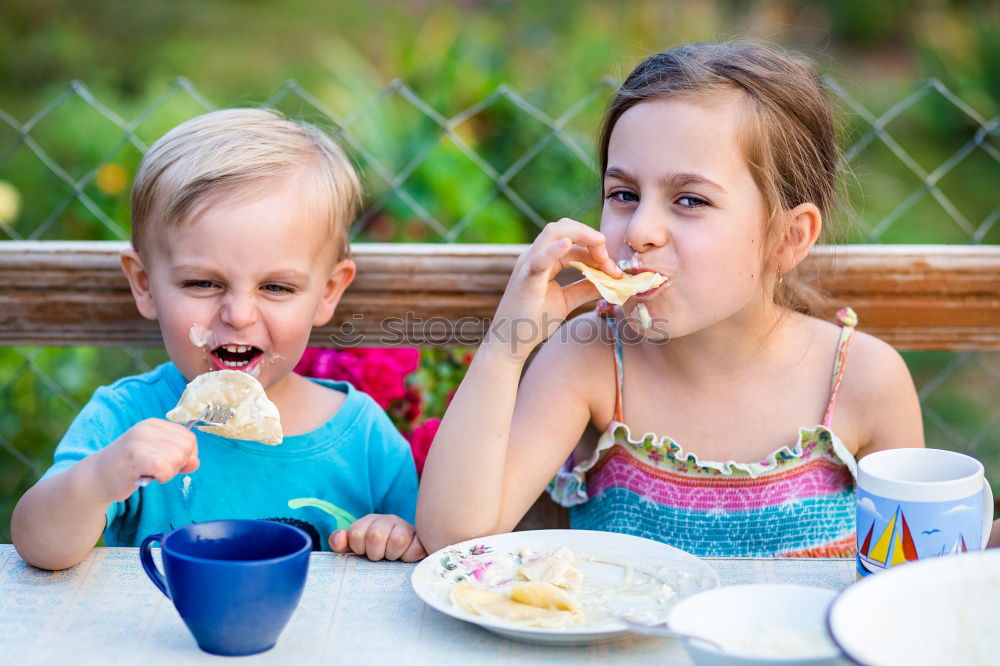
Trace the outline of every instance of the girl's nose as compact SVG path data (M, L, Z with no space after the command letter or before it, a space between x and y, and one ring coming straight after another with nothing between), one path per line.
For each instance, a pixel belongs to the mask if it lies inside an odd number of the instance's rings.
M660 210L654 205L643 203L638 206L629 221L625 236L625 240L630 247L640 253L661 247L670 242L671 235L668 226L668 217L665 211Z
M258 318L258 311L256 301L251 297L229 293L225 298L220 313L221 320L229 326L238 330L247 328L255 323Z

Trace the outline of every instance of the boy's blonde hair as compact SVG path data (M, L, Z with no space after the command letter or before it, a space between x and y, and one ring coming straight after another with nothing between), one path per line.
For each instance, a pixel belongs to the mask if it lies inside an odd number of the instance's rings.
M198 116L175 127L156 142L145 155L138 168L131 194L132 245L141 255L149 251L151 229L156 225L176 225L182 223L203 206L240 193L261 191L276 180L295 177L314 201L315 209L326 223L339 260L349 255L348 233L361 193L358 177L347 156L331 138L314 126L290 120L271 110L246 108L215 111Z
M609 139L616 123L624 112L643 101L661 98L689 98L722 93L734 93L742 96L739 142L764 202L766 214L761 249L763 257L779 246L788 231L788 219L781 213L807 201L816 204L825 221L837 204L839 184L837 175L840 157L832 113L819 78L808 61L753 42L684 45L649 57L637 66L617 92L604 116L599 145L602 177L607 167ZM806 313L824 315L833 307L823 294L796 278L794 272L776 286L775 302ZM831 226L824 223L822 239L830 240Z

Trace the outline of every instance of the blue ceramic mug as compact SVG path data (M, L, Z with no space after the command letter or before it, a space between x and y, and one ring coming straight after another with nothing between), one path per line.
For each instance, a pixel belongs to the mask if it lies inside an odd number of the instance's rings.
M145 538L140 547L141 563L152 582L170 599L202 650L214 654L232 656L255 654L273 647L300 600L306 579L312 541L305 532L292 526L271 521L242 519L214 521L188 525L164 534L154 534ZM153 560L151 550L153 542L161 542L164 574L160 573Z
M857 485L857 572L859 578L909 561L983 549L989 539L993 513L993 498L990 486L985 478L983 465L975 458L948 450L925 448L898 448L879 451L863 458L858 462Z

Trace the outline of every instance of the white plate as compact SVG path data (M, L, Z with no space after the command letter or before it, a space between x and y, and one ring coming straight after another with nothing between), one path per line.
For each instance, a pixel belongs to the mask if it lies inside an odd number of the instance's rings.
M925 664L996 664L1000 658L1000 632L996 627L1000 612L1000 548L988 551L936 557L899 565L867 576L841 593L831 606L828 623L833 639L845 653L858 662L872 666L903 664L915 666Z
M473 539L444 548L431 554L416 567L411 577L411 583L416 594L431 607L449 616L475 624L508 638L541 644L577 645L603 642L618 639L629 633L621 622L609 619L597 624L549 628L532 627L471 614L451 604L449 597L450 587L463 570L455 564L480 554L500 555L515 554L526 548L538 553L549 553L563 545L569 546L579 555L591 555L629 563L639 570L658 572L676 587L678 600L719 585L718 575L708 564L684 551L649 539L617 533L582 530L539 530L503 534ZM610 585L623 574L621 567L593 562L580 561L578 565L588 580L607 580Z

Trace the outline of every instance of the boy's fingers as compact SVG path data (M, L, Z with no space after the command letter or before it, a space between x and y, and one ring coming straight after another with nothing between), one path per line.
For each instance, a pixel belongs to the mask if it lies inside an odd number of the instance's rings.
M189 474L197 470L200 466L200 461L195 453L185 464L179 471L178 473L183 474Z
M415 537L415 533L412 527L408 524L398 520L393 526L387 538L384 555L385 559L394 561L399 560L409 547Z
M414 562L419 561L428 556L418 537L414 534L411 542L409 546L399 559L404 562Z
M335 530L330 536L328 540L330 547L333 552L342 553L350 551L350 546L347 533L345 530Z
M369 514L355 521L347 530L348 542L351 550L358 555L364 555L367 553L366 549L367 533L371 525L379 516L376 514Z
M187 474L197 470L200 465L198 454L197 438L195 436L193 445L188 458L185 463L179 471L178 473Z
M373 561L382 560L385 556L387 544L391 531L393 527L393 523L384 516L379 516L379 518L371 523L368 527L365 537L364 546L365 550L364 553L367 558Z

